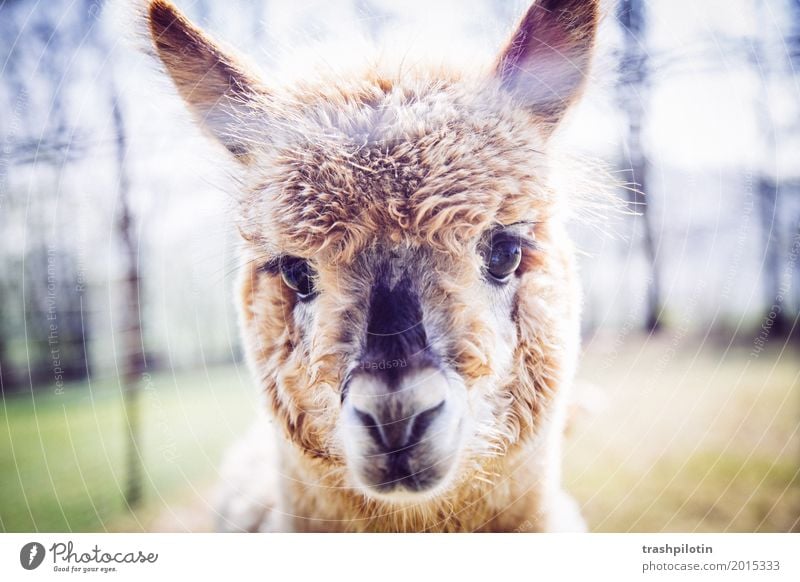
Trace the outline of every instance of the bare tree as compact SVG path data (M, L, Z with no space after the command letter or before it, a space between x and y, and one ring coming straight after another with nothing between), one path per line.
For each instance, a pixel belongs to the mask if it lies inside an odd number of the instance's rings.
M779 127L771 112L771 95L777 75L790 74L798 59L793 50L797 42L793 37L800 26L797 22L793 22L792 28L787 35L788 58L778 58L773 49L774 44L760 34L752 40L749 52L750 61L760 80L756 104L756 117L762 142L760 149L762 155L756 179L757 206L764 244L761 259L761 272L765 302L765 318L770 321L770 334L781 338L789 334L793 326L793 319L787 311L784 276L786 272L784 254L789 243L785 235L782 220L782 199L789 190L781 181L782 172L778 165L778 144L783 128ZM800 0L792 0L788 7L794 17L800 16ZM765 21L764 3L758 2L759 21Z
M7 241L24 260L18 264L18 275L3 282L0 292L0 312L17 311L22 317L3 316L2 337L23 338L26 343L26 374L15 373L5 338L0 338L0 350L4 388L8 389L26 377L31 385L62 379L81 379L87 377L89 361L86 350L88 327L82 317L82 297L75 283L79 276L72 233L68 232L74 204L53 205L62 170L81 153L79 149L70 147L69 138L72 133L65 93L71 81L64 76L85 32L81 19L57 11L26 15L24 3L0 3L0 31L8 49L3 65L3 80L9 100L4 106L5 116L1 191L2 195L0 221L22 221L25 227L23 240ZM11 176L17 168L34 164L43 170L37 175L39 188L22 190L13 186ZM52 97L46 102L46 115L39 101L28 97L43 90ZM1 253L0 263L9 266L15 263L9 253ZM28 61L38 54L34 67Z
M651 214L647 196L649 163L642 141L642 131L645 118L646 98L649 87L649 68L647 52L643 42L646 32L646 17L644 3L640 0L619 0L618 17L623 33L624 42L620 65L618 89L619 102L627 117L627 130L625 144L627 163L634 189L629 191L630 200L639 215L643 229L643 249L649 270L645 319L645 329L650 332L656 332L660 326L661 302L660 274Z
M127 450L126 454L127 476L126 500L130 506L137 505L141 498L141 460L139 451L141 378L146 366L140 312L141 307L140 296L141 277L140 272L137 234L130 203L130 181L126 166L127 136L120 100L116 85L112 82L110 88L111 111L116 138L116 161L118 174L117 207L115 230L121 244L124 263L124 273L120 289L121 293L120 328L122 339L122 378L125 413L127 421Z

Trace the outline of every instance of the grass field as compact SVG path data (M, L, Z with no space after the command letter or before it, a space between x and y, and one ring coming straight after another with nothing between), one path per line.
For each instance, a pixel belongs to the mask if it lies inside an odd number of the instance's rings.
M614 342L595 341L590 344L580 369L581 386L599 386L594 413L577 422L566 446L565 482L581 503L592 530L599 531L800 531L800 361L794 345L752 358L746 348L734 347L727 350L711 343L699 348L697 343L666 337L655 340L639 339L617 353L601 351L600 346Z
M0 424L4 433L0 440L0 528L6 531L138 531L161 527L182 530L201 528L207 523L205 499L223 451L250 423L256 409L255 394L245 368L224 367L179 374L155 374L143 387L139 403L142 418L140 448L143 471L143 503L133 512L125 503L127 426L120 387L116 381L66 386L61 396L47 388L4 400ZM180 511L191 501L196 509L188 514Z
M800 531L800 436L797 429L800 418L800 360L796 353L765 352L753 359L741 348L725 350L709 344L699 350L686 340L677 349L666 336L657 341L635 338L615 351L604 351L602 338L590 342L580 370L580 387L591 409L577 418L566 445L565 483L579 501L594 531ZM140 448L144 471L143 503L133 511L124 504L126 427L120 387L113 381L68 386L60 396L47 387L30 394L4 398L0 427L0 529L7 531L198 531L211 526L209 498L222 452L251 423L257 403L247 372L243 368L223 367L190 373L154 375L144 386L140 403L142 420Z

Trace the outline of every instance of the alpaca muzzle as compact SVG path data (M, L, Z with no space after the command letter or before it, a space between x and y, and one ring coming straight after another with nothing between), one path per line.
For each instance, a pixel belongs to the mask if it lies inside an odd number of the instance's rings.
M437 368L428 366L405 371L395 382L387 383L385 375L363 372L355 373L350 380L344 405L343 437L348 463L356 481L369 493L382 497L398 498L416 493L430 493L442 485L451 471L460 448L462 408L444 372Z
M417 288L418 275L400 257L399 252L377 270L370 295L369 308L362 350L342 386L343 413L340 433L351 475L356 484L369 495L395 501L423 493L429 496L445 486L459 456L462 440L465 390L460 379L442 364L443 359L429 344L422 303Z

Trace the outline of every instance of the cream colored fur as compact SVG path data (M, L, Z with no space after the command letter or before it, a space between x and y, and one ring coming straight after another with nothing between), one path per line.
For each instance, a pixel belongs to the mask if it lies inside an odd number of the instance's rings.
M166 0L149 2L147 18L155 50L197 120L238 159L243 176L237 223L244 242L245 267L241 275L238 304L247 360L264 395L269 421L235 449L225 466L218 524L222 529L316 531L579 531L585 526L573 501L561 490L561 447L568 399L579 347L579 293L572 246L560 211L569 193L554 191L549 182L549 137L584 85L597 25L598 7L594 0L544 0L530 9L493 67L474 71L404 70L372 66L350 77L317 78L289 87L271 87L193 26ZM425 326L438 332L431 338L465 388L471 431L446 488L400 503L378 499L360 489L349 474L340 430L340 386L355 349L349 331L363 329L371 258L382 249L411 253L425 261L425 289L432 289L425 312ZM502 291L487 285L481 270L480 242L496 225L516 225L537 242L535 250L527 251L512 283ZM283 254L307 259L316 269L319 295L312 304L300 304L279 276L262 271L263 264Z

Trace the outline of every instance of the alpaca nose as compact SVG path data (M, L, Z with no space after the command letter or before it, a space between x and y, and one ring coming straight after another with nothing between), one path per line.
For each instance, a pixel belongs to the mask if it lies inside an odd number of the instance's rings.
M349 382L345 404L345 411L350 438L346 439L350 454L357 459L363 481L373 489L384 493L400 489L411 491L422 491L436 484L451 463L439 453L451 450L455 436L453 406L448 400L449 384L443 372L434 368L424 368L403 375L395 382L387 383L384 375L360 373L353 376Z
M348 387L348 396L355 418L367 432L376 445L385 453L402 454L407 452L422 440L438 416L444 411L448 386L447 379L441 371L431 368L425 368L404 375L395 385L390 387L383 375L367 374L357 374L351 380Z
M410 453L410 449L420 442L435 418L443 411L444 401L432 407L417 413L411 413L402 418L395 418L390 414L386 414L390 407L378 407L376 414L365 412L354 406L355 415L362 425L369 433L373 441L386 453L399 456Z

